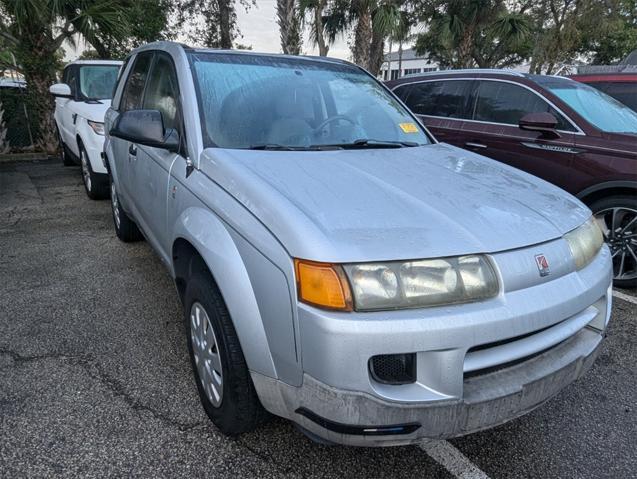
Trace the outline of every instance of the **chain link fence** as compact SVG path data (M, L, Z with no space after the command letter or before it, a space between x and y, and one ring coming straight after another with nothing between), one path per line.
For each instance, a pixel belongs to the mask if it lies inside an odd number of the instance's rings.
M0 158L25 153L35 153L37 149L35 142L36 134L34 122L31 117L26 88L24 82L19 80L10 80L6 79L0 79Z

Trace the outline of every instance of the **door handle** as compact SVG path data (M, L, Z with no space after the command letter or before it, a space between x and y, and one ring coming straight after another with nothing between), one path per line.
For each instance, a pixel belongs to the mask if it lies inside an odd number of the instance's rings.
M137 154L137 145L132 143L129 147L129 154L133 156L136 156Z
M466 141L465 146L472 148L478 148L483 149L487 148L487 145L475 142L467 142Z

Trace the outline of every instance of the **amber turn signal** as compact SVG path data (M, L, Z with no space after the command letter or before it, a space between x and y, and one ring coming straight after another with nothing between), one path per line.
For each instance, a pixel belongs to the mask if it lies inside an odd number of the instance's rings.
M298 294L301 301L318 307L344 311L352 311L352 298L348 282L343 271L339 265L294 259Z

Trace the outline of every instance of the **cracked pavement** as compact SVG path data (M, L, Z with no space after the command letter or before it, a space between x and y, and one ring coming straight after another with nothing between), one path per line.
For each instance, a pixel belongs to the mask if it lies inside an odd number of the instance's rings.
M64 168L58 161L0 163L0 477L109 477L113 476L202 477L450 477L449 473L417 447L378 449L327 447L311 443L289 423L277 418L258 430L235 439L224 438L208 420L199 403L189 362L179 300L166 270L146 243L123 244L114 237L108 201L96 202L85 197L79 168ZM490 477L636 477L637 463L633 447L637 437L637 421L635 411L637 313L633 304L615 299L614 316L604 349L592 371L546 405L524 417L494 429L450 441Z

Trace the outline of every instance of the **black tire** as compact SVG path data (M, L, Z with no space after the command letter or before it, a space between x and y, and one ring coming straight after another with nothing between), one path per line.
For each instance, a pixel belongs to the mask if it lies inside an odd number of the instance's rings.
M188 280L184 296L184 311L188 348L199 395L203 408L211 420L220 431L230 437L253 430L267 419L269 415L262 406L254 388L236 332L224 301L210 273L203 266L194 270L192 275ZM193 336L191 332L191 310L195 303L203 307L212 327L217 344L217 350L222 368L221 401L218 406L213 405L206 393L198 370L193 347Z
M614 209L621 209L626 212L621 217L622 226L631 221L637 214L637 196L632 195L617 195L615 196L609 196L595 201L589 205L595 216L601 215L604 211L608 212ZM614 286L621 288L633 288L637 287L637 262L634 262L629 254L625 255L628 260L625 259L623 275L625 279L619 279L618 275L620 271L621 263L621 252L613 259L614 273L615 277L613 282ZM612 251L615 251L623 246L632 248L634 252L637 252L637 239L633 238L629 239L616 238L611 239L610 237L606 240ZM631 233L637 233L637 219L631 229ZM608 215L605 217L608 227L610 219Z
M81 142L79 143L80 161L82 172L83 183L88 197L93 200L99 200L106 199L109 195L109 190L110 192L108 177L107 175L101 175L94 173L86 150Z
M111 207L113 220L116 234L119 239L124 242L135 242L143 239L143 236L138 227L129 217L122 208L119 202L116 189L111 177L109 175L109 179L111 198Z

